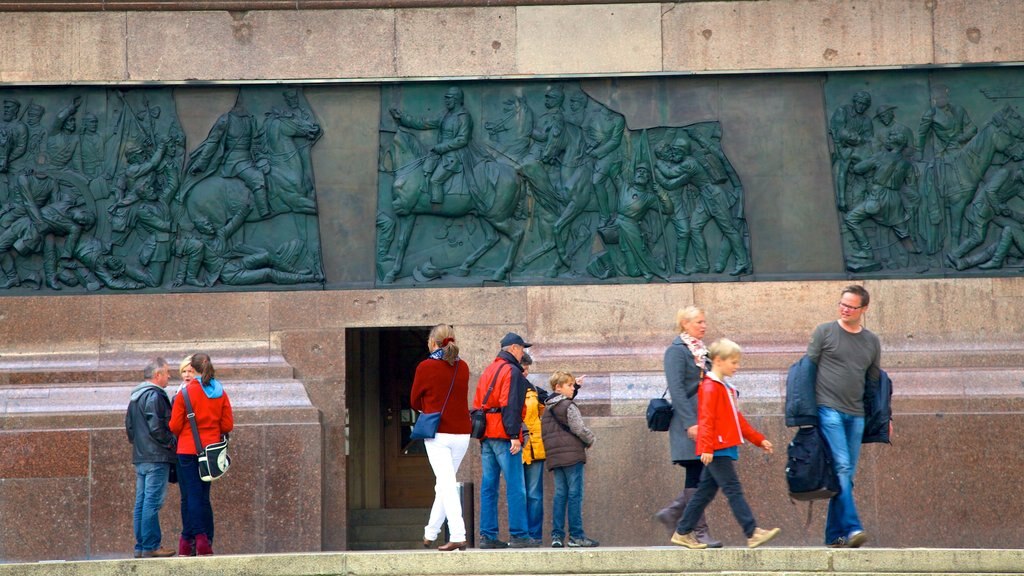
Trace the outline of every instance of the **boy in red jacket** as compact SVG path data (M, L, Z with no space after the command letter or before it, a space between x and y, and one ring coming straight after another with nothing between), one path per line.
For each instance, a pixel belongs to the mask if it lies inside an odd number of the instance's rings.
M671 543L693 549L707 548L707 544L701 543L693 532L696 523L715 496L720 486L728 499L732 512L745 532L748 548L755 548L779 535L780 528L764 529L759 527L745 498L734 466L738 456L738 446L746 440L770 454L774 451L772 443L750 425L737 408L738 391L724 380L733 376L740 366L741 348L735 342L722 338L708 347L708 356L712 363L712 369L705 376L698 390L698 427L696 449L705 468L696 492L688 503L671 539Z

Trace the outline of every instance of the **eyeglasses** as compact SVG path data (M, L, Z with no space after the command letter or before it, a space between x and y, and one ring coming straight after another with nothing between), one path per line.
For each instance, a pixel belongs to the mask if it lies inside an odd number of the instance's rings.
M859 310L865 307L865 305L857 306L851 306L842 302L839 302L838 305L841 308L846 310L853 311Z

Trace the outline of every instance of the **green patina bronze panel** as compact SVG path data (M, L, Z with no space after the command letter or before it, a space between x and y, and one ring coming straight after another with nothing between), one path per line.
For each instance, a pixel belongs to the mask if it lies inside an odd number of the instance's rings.
M1019 266L1019 258L1024 256L1024 170L1024 123L1016 108L1024 99L1024 75L1020 69L980 69L886 72L830 75L826 87L836 206L842 227L845 267L850 273L931 274L984 273Z
M204 114L215 114L197 138L188 138L179 114L174 90L167 88L117 90L104 88L4 89L0 141L0 286L8 290L193 290L224 286L323 285L316 185L310 151L324 133L315 114L300 89L274 87L232 88L217 111L203 105Z
M1024 99L1024 68L994 68L533 81L516 80L308 86L6 87L0 90L0 294L132 291L189 291L436 286L750 281L754 280L1001 275L1018 273L1024 256L1024 123L1016 108Z
M753 273L743 184L723 145L730 136L714 114L677 112L667 100L645 98L641 90L597 84L590 89L578 82L482 82L462 85L423 84L385 87L382 92L378 233L378 272L381 283L461 283L482 281L531 283L738 278ZM647 113L693 118L636 127L620 110L619 99Z

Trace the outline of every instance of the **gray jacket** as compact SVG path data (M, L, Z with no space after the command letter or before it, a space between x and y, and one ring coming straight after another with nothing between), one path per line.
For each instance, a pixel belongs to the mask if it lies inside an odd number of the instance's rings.
M697 392L703 372L695 365L693 354L678 335L664 353L664 369L673 410L669 433L672 461L697 460L696 443L687 436L687 428L697 425Z

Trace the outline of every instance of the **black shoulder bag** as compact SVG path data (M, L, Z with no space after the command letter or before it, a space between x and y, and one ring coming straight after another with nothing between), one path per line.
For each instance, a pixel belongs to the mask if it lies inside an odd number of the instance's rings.
M185 405L198 457L198 467L201 480L208 482L218 479L226 473L230 465L230 459L228 453L228 440L226 436L220 441L206 446L202 445L193 409L186 389L182 388L181 392Z
M483 439L486 429L486 413L493 410L500 411L500 409L489 409L485 408L493 390L497 379L503 367L496 370L495 374L482 401L480 409L474 409L470 411L472 426L471 437L477 439Z

